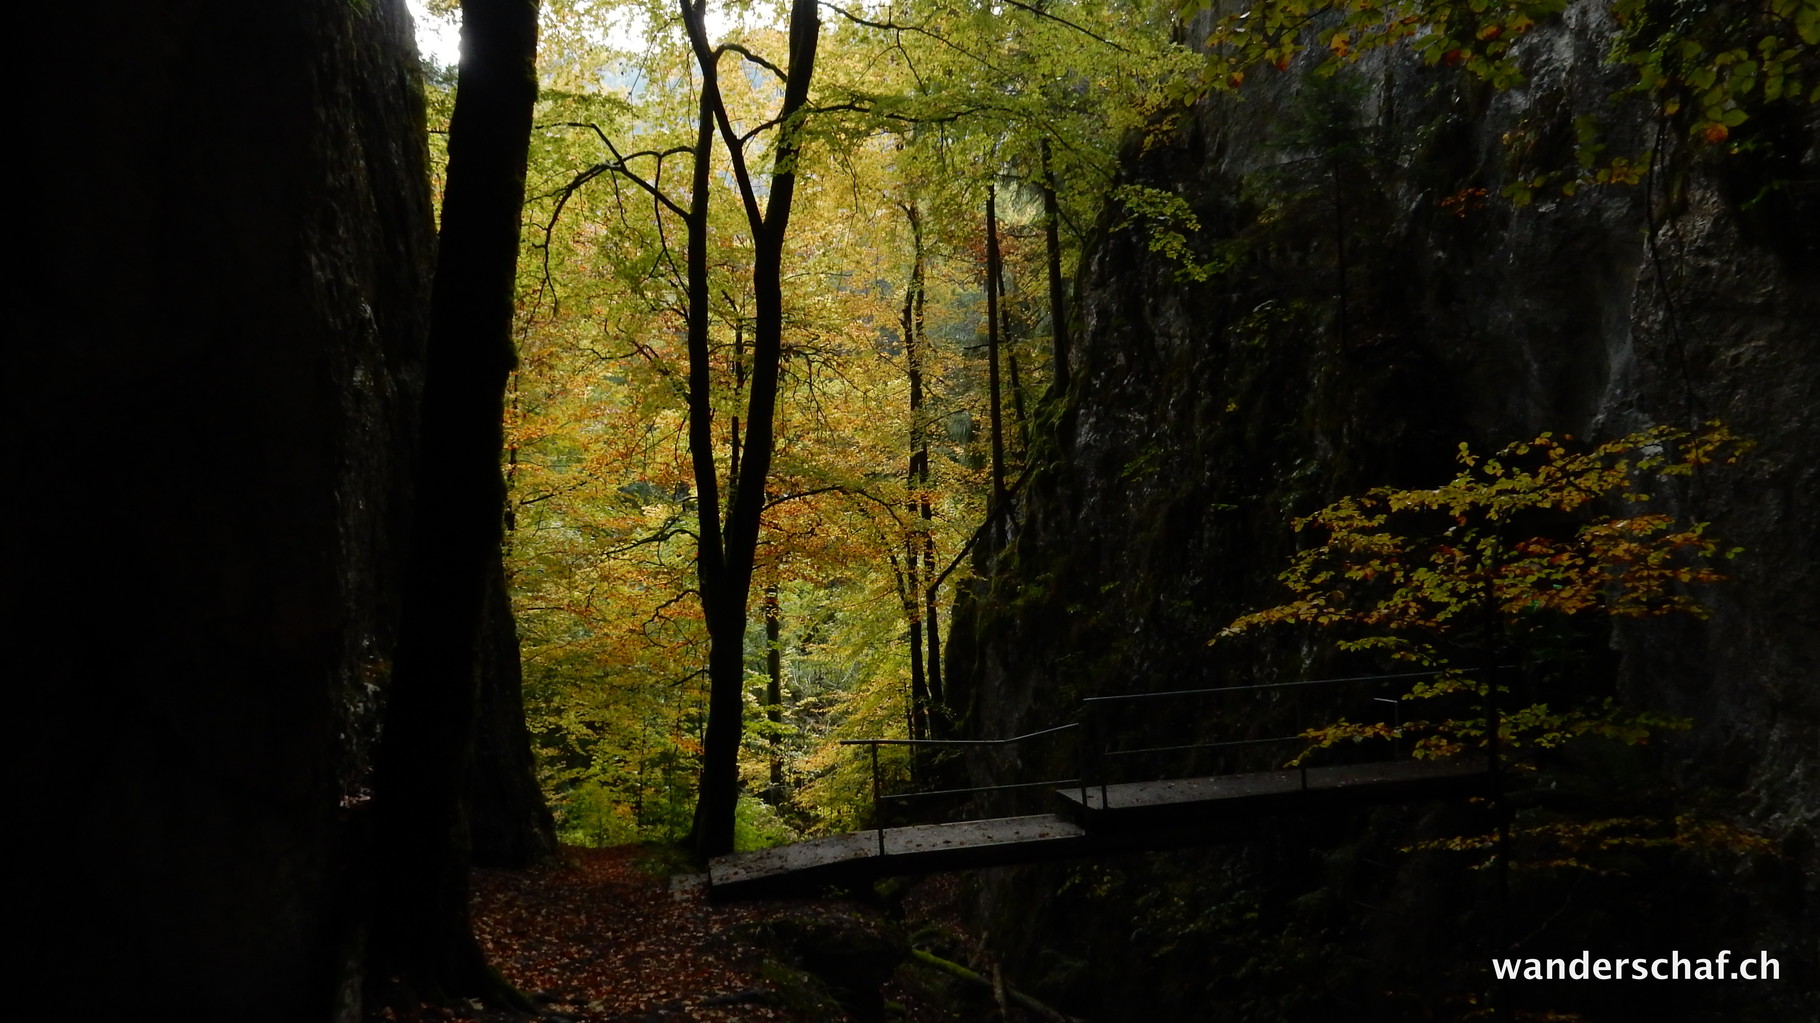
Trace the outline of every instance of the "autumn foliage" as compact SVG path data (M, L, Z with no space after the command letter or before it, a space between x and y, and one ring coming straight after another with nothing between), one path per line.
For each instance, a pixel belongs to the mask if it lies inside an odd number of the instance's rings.
M1429 714L1400 712L1395 721L1335 721L1304 731L1309 751L1348 744L1407 741L1417 758L1481 754L1492 746L1519 775L1536 771L1549 757L1595 737L1625 746L1645 746L1658 732L1688 728L1685 718L1624 706L1613 697L1605 663L1586 652L1604 645L1599 620L1677 615L1706 618L1698 590L1724 579L1715 564L1739 552L1721 547L1702 522L1688 522L1655 507L1654 494L1691 485L1702 471L1735 462L1750 445L1716 422L1697 433L1662 425L1589 447L1548 433L1482 457L1462 443L1455 478L1432 489L1377 488L1333 503L1295 524L1318 540L1295 555L1279 579L1295 594L1291 601L1238 617L1215 638L1218 643L1270 626L1300 624L1337 636L1337 647L1438 671L1412 683L1401 699ZM1761 852L1760 839L1681 807L1661 817L1526 817L1514 831L1530 867L1593 869L1601 852L1662 847L1712 846ZM1494 834L1474 834L1422 843L1424 847L1484 853L1503 847Z
M1661 426L1588 448L1546 433L1485 458L1460 445L1460 471L1447 484L1431 489L1376 488L1361 496L1342 499L1295 523L1297 530L1322 534L1321 541L1299 552L1279 579L1297 595L1287 603L1241 616L1219 634L1227 638L1269 624L1298 622L1341 629L1340 649L1381 651L1394 659L1435 667L1460 663L1468 651L1521 646L1527 636L1563 617L1591 611L1627 617L1680 613L1706 615L1689 586L1720 581L1713 560L1737 553L1722 550L1702 523L1682 523L1669 513L1650 510L1651 490L1689 476L1704 465L1733 462L1746 444L1716 424L1699 434Z

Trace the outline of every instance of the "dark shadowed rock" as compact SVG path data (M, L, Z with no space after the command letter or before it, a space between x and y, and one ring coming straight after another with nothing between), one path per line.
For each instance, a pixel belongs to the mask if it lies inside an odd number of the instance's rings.
M1712 619L1625 623L1610 632L1614 692L1633 704L1689 716L1696 727L1662 741L1646 767L1651 784L1709 800L1783 850L1779 868L1687 863L1682 891L1632 892L1632 918L1610 907L1555 919L1556 932L1757 943L1793 954L1817 942L1820 698L1810 673L1820 654L1820 468L1820 259L1820 132L1812 109L1754 121L1753 156L1727 158L1669 143L1657 173L1635 186L1543 194L1519 208L1497 198L1512 178L1572 159L1574 118L1599 113L1613 153L1654 138L1646 113L1613 100L1615 73L1599 61L1610 27L1595 4L1579 3L1521 44L1529 83L1498 94L1396 56L1376 55L1335 80L1260 73L1239 97L1199 105L1173 144L1130 156L1128 179L1184 195L1203 223L1202 256L1241 251L1245 259L1204 284L1185 283L1132 232L1104 231L1084 257L1071 389L1037 448L1009 542L982 562L986 577L957 609L948 678L973 734L997 738L1056 723L1085 695L1306 677L1330 663L1323 651L1286 638L1233 652L1206 642L1236 615L1283 599L1272 580L1296 542L1288 520L1371 485L1428 486L1448 478L1458 442L1486 450L1545 431L1608 439L1657 422L1690 427L1715 417L1760 443L1743 464L1657 496L1659 509L1702 521L1745 552L1726 568L1735 581L1701 592ZM1104 981L1078 1011L1113 1018L1140 1005L1157 1018L1357 1008L1356 993L1393 1005L1394 965L1477 947L1495 927L1433 862L1396 853L1421 822L1457 811L1415 809L1402 824L1355 816L1314 831L1261 829L1252 849L999 873L981 886L983 911L1009 962L1032 978L1060 951L1095 962ZM1805 980L1750 993L1767 1017L1813 1014L1811 966ZM1293 909L1298 892L1325 893L1320 909ZM1433 922L1419 938L1395 918ZM1321 959L1337 948L1355 970Z
M856 1022L871 1023L885 1019L881 988L908 954L908 942L900 927L837 903L821 906L808 906L744 928L741 938L771 950L785 969L772 978L787 993L800 988L804 999L812 994L815 986L789 982L790 970L806 973L825 985L828 995Z
M9 718L24 740L28 885L26 975L35 990L101 1015L131 1002L196 1020L321 1019L351 1013L360 931L358 871L368 767L393 636L411 440L433 243L417 60L402 2L321 0L278 5L101 3L76 11L34 8L25 27L23 176L13 223L25 260L7 279L16 461L32 482L14 491L6 617L17 648L39 667L14 674L22 690Z

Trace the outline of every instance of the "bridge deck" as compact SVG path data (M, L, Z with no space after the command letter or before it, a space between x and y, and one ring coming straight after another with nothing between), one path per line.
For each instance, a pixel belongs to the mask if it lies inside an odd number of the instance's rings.
M1081 825L1052 814L883 829L883 836L875 829L788 844L764 850L715 858L710 864L709 883L716 898L798 891L813 891L824 886L874 880L881 877L1032 861L1078 853L1087 835Z
M1057 792L1073 815L1125 820L1155 814L1169 816L1214 809L1237 810L1244 804L1255 803L1269 809L1286 808L1285 801L1307 796L1344 796L1349 801L1370 802L1422 796L1468 786L1488 773L1484 761L1400 761L1281 770L1250 774L1127 783L1086 787L1084 806L1082 789L1067 789Z
M812 892L826 886L858 883L893 876L1029 862L1102 852L1210 843L1237 836L1229 825L1261 814L1429 797L1484 787L1491 779L1483 762L1421 762L1405 761L1113 785L1088 788L1057 790L1065 814L1014 817L856 832L713 859L709 872L710 891L717 898Z

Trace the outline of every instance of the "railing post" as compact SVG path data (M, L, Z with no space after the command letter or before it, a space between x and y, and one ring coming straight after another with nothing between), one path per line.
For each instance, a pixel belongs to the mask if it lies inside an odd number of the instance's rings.
M1107 748L1106 738L1101 732L1098 709L1094 713L1094 752L1095 764L1094 771L1097 778L1101 802L1100 806L1102 811L1109 810L1108 802L1106 758Z
M884 854L884 824L880 794L881 786L877 742L869 743L871 762L873 813L878 852L881 858Z
M1400 734L1401 724L1401 701L1395 698L1373 697L1374 702L1390 703L1393 707L1392 722L1393 727L1391 753L1390 759L1394 761L1400 759L1402 752L1402 739Z
M1392 760L1400 759L1403 754L1403 737L1401 733L1401 716L1402 696L1394 697L1393 734Z
M1090 717L1092 704L1082 702L1077 731L1077 771L1082 811L1082 822L1084 826L1088 807L1087 801L1088 775L1088 744L1090 740Z
M1293 685L1290 689L1293 706L1294 722L1294 733L1298 736L1304 736L1307 730L1302 687ZM1297 762L1301 790L1307 792L1307 761L1311 751L1307 746L1307 739L1302 739L1303 749L1298 753Z

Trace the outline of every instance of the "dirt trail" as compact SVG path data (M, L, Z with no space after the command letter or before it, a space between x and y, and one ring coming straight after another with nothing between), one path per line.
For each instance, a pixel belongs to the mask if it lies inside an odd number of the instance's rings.
M779 900L713 904L700 884L669 877L651 849L630 846L605 849L566 848L561 863L525 871L476 870L474 908L476 931L491 960L507 979L538 1001L544 1023L730 1023L768 1020L819 1023L868 1018L902 1023L1000 1019L990 995L902 958L905 928L940 927L946 954L967 959L951 909L957 882L951 877L926 880L905 900L911 921L900 925L874 907L839 900ZM500 1023L525 1017L477 1008L467 1011L426 1008L422 1018L460 1023ZM842 990L842 974L865 976L886 977L857 996ZM830 968L829 954L843 960Z

